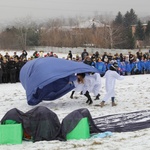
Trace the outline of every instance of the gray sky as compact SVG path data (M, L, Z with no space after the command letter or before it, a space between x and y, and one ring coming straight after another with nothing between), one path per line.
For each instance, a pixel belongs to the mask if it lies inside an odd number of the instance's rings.
M1 22L9 21L13 21L14 20L28 17L41 19L45 19L55 17L67 17L84 16L89 17L87 16L92 16L95 14L110 14L116 16L119 11L124 15L124 14L132 8L133 8L135 12L139 17L139 15L146 16L150 15L150 0L0 0L0 18Z

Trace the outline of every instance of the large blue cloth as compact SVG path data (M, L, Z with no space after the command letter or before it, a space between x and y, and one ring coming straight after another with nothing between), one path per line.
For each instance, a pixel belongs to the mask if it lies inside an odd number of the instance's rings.
M46 57L42 58L38 58L30 61L25 64L22 68L20 72L20 81L26 91L26 95L28 104L31 105L36 105L42 101L42 100L46 100L49 101L57 99L69 92L73 89L75 88L73 83L69 84L70 82L75 80L76 78L75 74L77 73L98 72L98 70L97 69L82 62L76 62L74 61L51 57Z

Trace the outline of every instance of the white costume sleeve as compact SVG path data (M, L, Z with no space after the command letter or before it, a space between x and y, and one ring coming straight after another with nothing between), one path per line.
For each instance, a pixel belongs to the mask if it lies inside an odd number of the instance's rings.
M73 82L75 86L74 91L77 92L81 92L83 89L84 84L76 82L78 81L77 80L73 81Z
M95 84L94 82L92 93L95 95L93 96L97 96L100 92L101 88L101 77L99 73L96 73L93 75L95 79Z
M118 80L123 80L124 78L124 77L120 75L115 71L113 73L114 78L116 78Z
M106 94L103 100L106 101L111 97L115 97L115 89L114 91L115 87L115 83L116 79L119 80L125 79L124 78L124 77L119 75L116 71L108 70L105 74L106 82L105 80Z
M88 91L91 92L93 88L95 81L95 79L89 75L86 75L84 79L84 84L82 92L83 90L83 94L85 94L87 90Z

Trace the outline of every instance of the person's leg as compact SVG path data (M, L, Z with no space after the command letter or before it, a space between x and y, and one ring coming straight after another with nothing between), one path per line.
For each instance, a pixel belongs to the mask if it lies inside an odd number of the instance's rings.
M116 106L117 104L115 102L115 97L111 97L112 102L112 106Z
M99 99L100 95L99 93L94 100L99 100L100 98Z
M103 101L100 103L100 107L103 107L105 105L105 101Z
M100 93L101 85L100 84L96 84L93 89L92 91L94 95L95 96L97 97L93 100L99 100L100 98L99 99L100 96L99 91Z
M74 96L75 91L72 91L70 98L73 99L73 94Z
M88 91L87 90L85 94L84 95L89 99L85 102L89 104L89 105L93 103L92 98L91 100L91 96L90 96Z
M115 91L114 93L114 89L112 89L108 91L107 92L104 97L102 102L100 103L100 107L103 107L106 101L107 101L112 97L114 97Z

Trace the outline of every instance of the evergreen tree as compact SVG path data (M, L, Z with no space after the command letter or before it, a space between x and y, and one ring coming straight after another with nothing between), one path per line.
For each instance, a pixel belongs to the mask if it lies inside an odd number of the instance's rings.
M150 39L150 21L148 21L147 26L145 32L146 37L149 37Z
M132 8L129 13L127 10L127 12L124 16L123 23L125 27L129 27L134 24L137 24L137 16Z
M139 20L137 24L136 29L135 36L137 40L144 40L144 31L143 26L140 20Z
M133 36L131 26L130 28L126 28L126 30L124 30L124 39L125 41L123 45L122 46L123 48L128 49L134 49L135 47L135 37Z
M122 25L123 21L123 17L120 11L119 11L114 21L115 24Z
M120 38L114 38L114 44L116 48L122 48L133 49L135 46L135 37L133 37L131 25L136 24L137 24L137 15L135 13L133 9L132 8L129 12L128 10L124 16L122 16L121 12L118 12L118 13L114 21L113 20L113 24L114 24L116 29L117 29L116 31L120 30L121 34L116 35ZM116 39L118 40L115 40Z
M124 39L125 41L123 45L123 48L132 49L135 47L135 37L133 37L132 32L131 25L137 24L137 16L132 8L131 10L130 8L130 11L127 11L123 18L123 24L125 28L123 35L124 33Z
M26 40L27 44L26 42L27 46L39 46L39 36L40 36L38 31L35 31L37 30L33 28L29 28L27 31L27 42Z
M129 49L134 49L135 47L135 38L132 33L132 30L131 27L128 33L128 44L129 48L128 46Z

